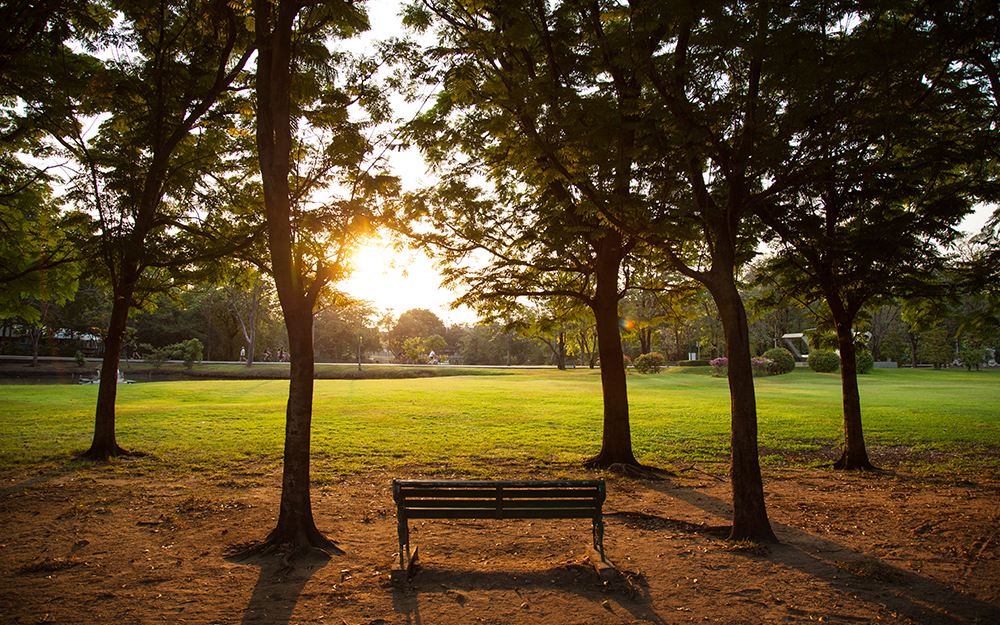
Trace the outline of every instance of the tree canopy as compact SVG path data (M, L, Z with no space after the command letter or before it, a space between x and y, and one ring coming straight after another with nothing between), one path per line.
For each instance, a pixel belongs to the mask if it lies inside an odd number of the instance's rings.
M253 51L253 38L233 8L224 3L153 0L146 2L107 2L107 9L121 15L113 26L85 40L85 44L109 56L92 79L78 114L98 116L97 133L85 133L81 121L74 118L76 133L68 133L61 145L76 165L69 198L96 220L93 274L107 283L113 293L95 420L94 442L84 456L97 460L126 453L115 441L115 407L117 371L129 310L172 284L170 272L186 269L199 260L233 253L245 240L233 225L243 208L228 202L228 189L213 182L232 170L225 157L233 150L230 116L238 114L235 93Z

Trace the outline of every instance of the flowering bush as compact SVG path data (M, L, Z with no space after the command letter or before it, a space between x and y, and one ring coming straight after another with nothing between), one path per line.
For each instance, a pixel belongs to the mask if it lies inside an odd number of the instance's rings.
M763 376L768 375L772 366L774 361L768 358L760 357L752 357L751 362L754 377ZM713 360L709 363L712 368L712 373L713 377L728 377L728 357L720 357Z
M751 357L751 363L754 377L767 376L771 370L775 361L769 358L763 357Z
M764 353L762 357L772 360L773 364L770 366L769 373L776 375L791 373L795 368L795 360L791 352L783 348L774 348Z
M641 355L635 359L633 363L635 368L641 373L658 373L663 365L664 360L661 354L654 352L649 352L651 353Z
M720 357L713 360L709 363L712 368L712 373L713 377L728 377L728 361L727 357Z

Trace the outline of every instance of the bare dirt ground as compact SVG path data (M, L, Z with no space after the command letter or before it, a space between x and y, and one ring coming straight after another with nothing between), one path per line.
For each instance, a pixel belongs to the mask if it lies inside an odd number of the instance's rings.
M423 564L404 590L390 585L390 570L398 566L396 523L389 473L349 476L314 491L313 506L318 526L338 543L347 555L301 560L292 572L280 571L280 554L241 562L226 556L228 548L261 539L276 523L280 480L276 473L240 489L196 477L169 483L151 476L139 458L54 476L9 476L0 487L0 621L7 623L297 623L443 625L459 624L778 623L1000 623L1000 479L995 475L954 474L928 479L899 467L878 475L838 474L822 469L764 469L770 519L782 544L734 551L722 540L730 509L729 482L711 474L717 467L698 465L662 482L608 477L606 549L619 574L615 581L603 585L585 558L590 522L412 522L411 533ZM592 477L560 466L557 475L525 474L512 467L509 478ZM420 477L425 468L414 466L399 477Z

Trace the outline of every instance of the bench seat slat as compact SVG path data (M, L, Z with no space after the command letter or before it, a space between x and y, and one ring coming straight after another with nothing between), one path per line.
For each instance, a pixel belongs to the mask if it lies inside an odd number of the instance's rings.
M494 489L498 487L507 488L521 487L526 488L538 488L555 487L559 488L574 487L599 487L604 484L603 480L421 480L395 479L393 483L403 488L416 487L429 487L438 489L459 488L487 488Z
M594 515L593 511L579 510L539 510L535 509L513 510L479 509L437 509L433 510L413 510L408 515L408 519L592 519Z
M599 497L599 491L595 488L554 490L556 489L502 489L438 489L405 488L400 490L400 496L408 501L417 498L425 497L444 498L488 498L499 497L515 499L522 498L547 498L554 499L577 498L584 496L595 498Z
M557 510L562 509L580 509L597 510L601 508L592 500L553 500L549 499L543 500L472 500L451 499L447 500L407 500L406 511L418 509L478 508L476 509L518 509L545 508Z

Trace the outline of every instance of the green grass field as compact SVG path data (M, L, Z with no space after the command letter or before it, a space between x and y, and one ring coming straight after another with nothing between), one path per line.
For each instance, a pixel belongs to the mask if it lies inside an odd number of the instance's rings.
M520 371L515 374L405 379L316 380L312 445L318 477L414 464L488 475L498 463L574 463L599 450L602 414L599 372L581 369L570 371ZM118 442L125 448L143 451L176 471L239 472L238 466L270 466L281 460L287 380L198 381L120 385L117 408ZM870 446L904 445L919 450L1000 450L1000 371L939 370L878 370L860 379L866 436ZM728 455L729 398L726 380L709 377L706 369L675 369L656 375L628 374L633 447L640 461L663 466L678 461L716 461ZM97 386L51 385L0 386L0 471L5 473L64 462L73 454L90 446ZM839 442L841 427L840 376L799 369L788 375L756 380L760 444L770 452L815 450Z

